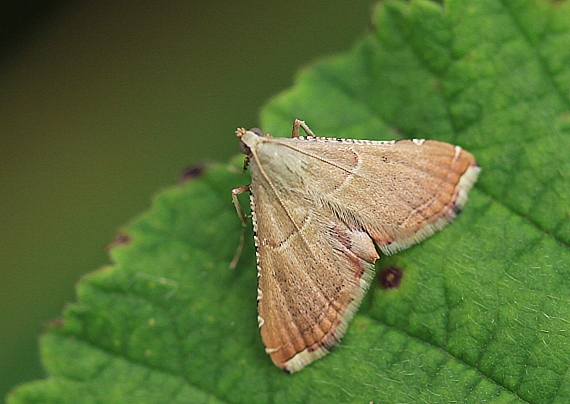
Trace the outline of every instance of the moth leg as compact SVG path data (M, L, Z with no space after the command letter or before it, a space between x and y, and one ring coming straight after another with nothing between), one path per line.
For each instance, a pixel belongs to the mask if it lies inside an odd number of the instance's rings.
M305 122L298 119L295 119L294 123L293 124L292 136L293 138L298 137L299 133L299 128L302 128L307 135L310 136L315 137L314 133L312 131Z
M232 189L232 200L239 218L241 220L243 227L246 227L247 223L247 216L246 216L238 199L238 195L241 195L242 193L249 192L250 190L250 185L246 185L236 188Z
M250 185L246 185L233 189L232 190L232 200L237 212L238 216L242 223L242 229L241 233L240 240L236 253L230 264L230 269L235 269L240 258L243 249L245 237L245 231L247 224L247 218L238 199L238 195L250 191Z

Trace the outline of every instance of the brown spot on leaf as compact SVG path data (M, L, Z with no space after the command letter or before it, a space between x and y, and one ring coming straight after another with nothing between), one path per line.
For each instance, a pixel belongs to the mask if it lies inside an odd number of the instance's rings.
M199 164L201 165L197 165L189 167L181 171L179 175L179 183L183 183L189 180L191 180L200 177L203 173L207 165L203 164Z
M403 271L401 268L393 267L388 267L381 270L378 275L378 282L381 288L385 289L389 289L399 287L400 283L403 276Z
M51 323L52 326L57 327L63 327L65 323L65 321L61 318L56 318L58 319L54 319Z
M51 329L58 329L64 327L66 321L62 318L56 318L48 323L44 324L41 328L40 332L43 334L47 332Z
M105 252L117 246L121 245L125 245L130 243L131 239L129 235L122 233L117 233L115 236L114 240L107 244L104 248Z

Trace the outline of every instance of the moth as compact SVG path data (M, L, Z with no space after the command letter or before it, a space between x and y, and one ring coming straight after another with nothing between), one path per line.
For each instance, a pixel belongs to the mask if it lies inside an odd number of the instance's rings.
M233 189L232 199L244 227L247 219L238 200L238 194L249 192L258 270L258 323L266 351L277 366L288 372L295 372L326 354L339 343L371 282L379 253L390 255L421 241L453 220L463 207L480 171L473 155L457 146L433 140L372 141L316 137L304 121L294 120L292 138L274 138L256 128L248 130L241 128L236 131L241 150L246 156L243 168L250 168L251 184ZM307 136L298 136L301 127Z

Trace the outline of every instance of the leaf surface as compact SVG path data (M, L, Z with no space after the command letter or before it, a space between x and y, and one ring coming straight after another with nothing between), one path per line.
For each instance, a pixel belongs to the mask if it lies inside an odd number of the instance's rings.
M398 268L404 272L400 286L391 290L373 286L341 344L331 354L292 376L281 373L265 354L256 322L256 272L251 230L237 270L227 269L239 242L240 225L231 202L230 190L250 181L239 170L241 159L208 168L200 177L158 194L151 210L122 230L129 238L111 250L113 265L86 276L77 286L78 298L41 338L42 358L50 377L18 387L9 398L9 403L62 402L320 403L327 402L417 403L421 402L570 403L570 154L570 14L568 2L475 0L451 0L444 3L386 1L379 4L373 18L373 33L356 45L351 52L315 63L301 72L293 88L271 101L262 111L262 128L273 135L287 136L294 118L304 119L318 136L372 139L415 138L436 139L460 145L474 154L484 170L463 212L453 224L426 241L392 257L379 259L377 269Z

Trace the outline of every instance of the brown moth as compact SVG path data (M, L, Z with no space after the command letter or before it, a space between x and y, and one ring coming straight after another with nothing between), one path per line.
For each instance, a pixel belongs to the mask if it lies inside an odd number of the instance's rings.
M242 223L246 226L246 218L236 195L249 191L256 250L258 274L258 323L266 351L277 366L288 372L294 372L326 354L339 343L373 278L375 261L380 257L374 245L384 254L390 255L421 241L453 220L462 208L480 170L473 156L458 146L431 140L372 141L315 137L304 121L294 120L292 138L274 138L258 129L236 130L242 152L246 154L245 167L249 164L252 184L232 190L232 197ZM301 127L308 136L298 136Z

